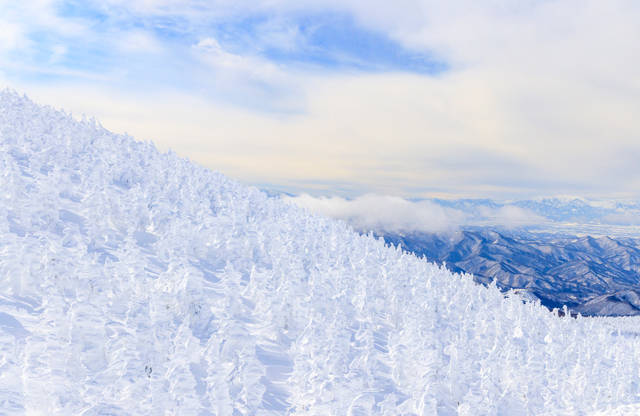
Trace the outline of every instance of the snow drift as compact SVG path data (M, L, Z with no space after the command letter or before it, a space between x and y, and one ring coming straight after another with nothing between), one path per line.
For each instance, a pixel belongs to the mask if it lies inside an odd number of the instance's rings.
M368 236L359 236L343 223L318 216L230 180L170 153L160 153L150 144L110 133L93 121L77 121L65 113L37 105L9 90L0 93L0 411L6 414L161 415L256 415L281 414L366 415L499 415L582 414L616 408L633 408L640 400L638 319L612 319L560 318L537 304L474 284L470 275L456 275Z

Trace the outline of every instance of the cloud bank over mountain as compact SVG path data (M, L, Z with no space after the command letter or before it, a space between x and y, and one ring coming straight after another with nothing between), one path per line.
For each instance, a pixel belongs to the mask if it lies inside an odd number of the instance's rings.
M369 194L350 200L340 197L313 197L307 194L296 197L283 196L282 199L307 209L313 213L318 213L333 218L342 219L356 230L366 232L370 230L377 232L399 232L412 230L438 233L450 231L458 226L468 216L464 213L456 210L443 208L427 201L417 202L411 202L402 198Z
M472 210L464 210L443 206L429 200L411 201L403 198L370 194L350 199L335 196L331 197L313 197L307 194L294 197L283 195L282 199L307 209L313 213L319 213L329 217L343 220L357 230L363 232L373 231L377 233L425 232L430 233L443 233L453 231L464 225L486 222L509 228L543 224L548 223L547 219L527 209L511 205L492 207L479 205Z

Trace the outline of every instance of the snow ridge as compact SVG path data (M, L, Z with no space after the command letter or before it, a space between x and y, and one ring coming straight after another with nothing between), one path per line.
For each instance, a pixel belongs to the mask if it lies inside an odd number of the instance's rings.
M506 297L494 286L477 286L469 275L456 275L369 236L360 236L343 223L316 216L169 153L160 153L152 145L108 132L93 120L77 121L68 114L37 105L9 90L0 93L0 410L6 414L231 415L295 414L300 415L500 415L581 414L640 403L638 319L560 318L534 302L525 303L515 294Z

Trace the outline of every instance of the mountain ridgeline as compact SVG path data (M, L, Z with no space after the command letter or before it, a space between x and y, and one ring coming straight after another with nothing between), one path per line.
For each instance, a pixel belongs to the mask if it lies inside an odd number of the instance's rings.
M640 315L640 302L636 301L640 292L640 239L600 237L560 237L540 236L527 232L483 230L463 230L448 234L437 234L417 233L404 235L396 234L384 234L386 242L440 264L455 272L473 274L474 281L488 286L494 279L501 290L515 289L528 298L540 300L542 304L550 308L561 308L566 304L575 314L607 316Z

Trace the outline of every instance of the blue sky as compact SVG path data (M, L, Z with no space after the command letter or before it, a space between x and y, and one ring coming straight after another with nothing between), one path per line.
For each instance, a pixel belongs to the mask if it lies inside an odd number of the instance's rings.
M306 12L301 10L291 14L281 14L274 10L245 11L220 17L203 2L173 12L151 8L146 13L115 4L78 1L49 2L51 25L37 25L21 22L23 47L11 50L5 57L12 62L3 71L9 76L28 77L34 81L50 82L52 77L85 77L119 83L133 82L142 87L151 85L163 87L170 84L189 92L201 83L196 74L202 65L193 54L194 47L204 44L203 51L226 54L230 57L253 58L258 63L294 68L300 71L317 72L381 73L395 71L434 75L446 71L446 62L437 59L427 52L410 50L381 31L359 26L351 15L343 11ZM265 81L253 87L276 91L276 87ZM199 10L211 16L198 17ZM69 24L70 28L56 27ZM133 44L127 44L133 37Z
M639 5L632 1L457 1L405 0L393 3L376 1L268 1L132 0L80 1L28 0L0 3L0 84L26 94L37 102L96 117L110 130L153 141L161 150L169 149L248 184L314 195L354 196L371 193L409 197L473 197L520 198L573 194L589 197L640 198L640 175L636 155L640 155L640 92Z

